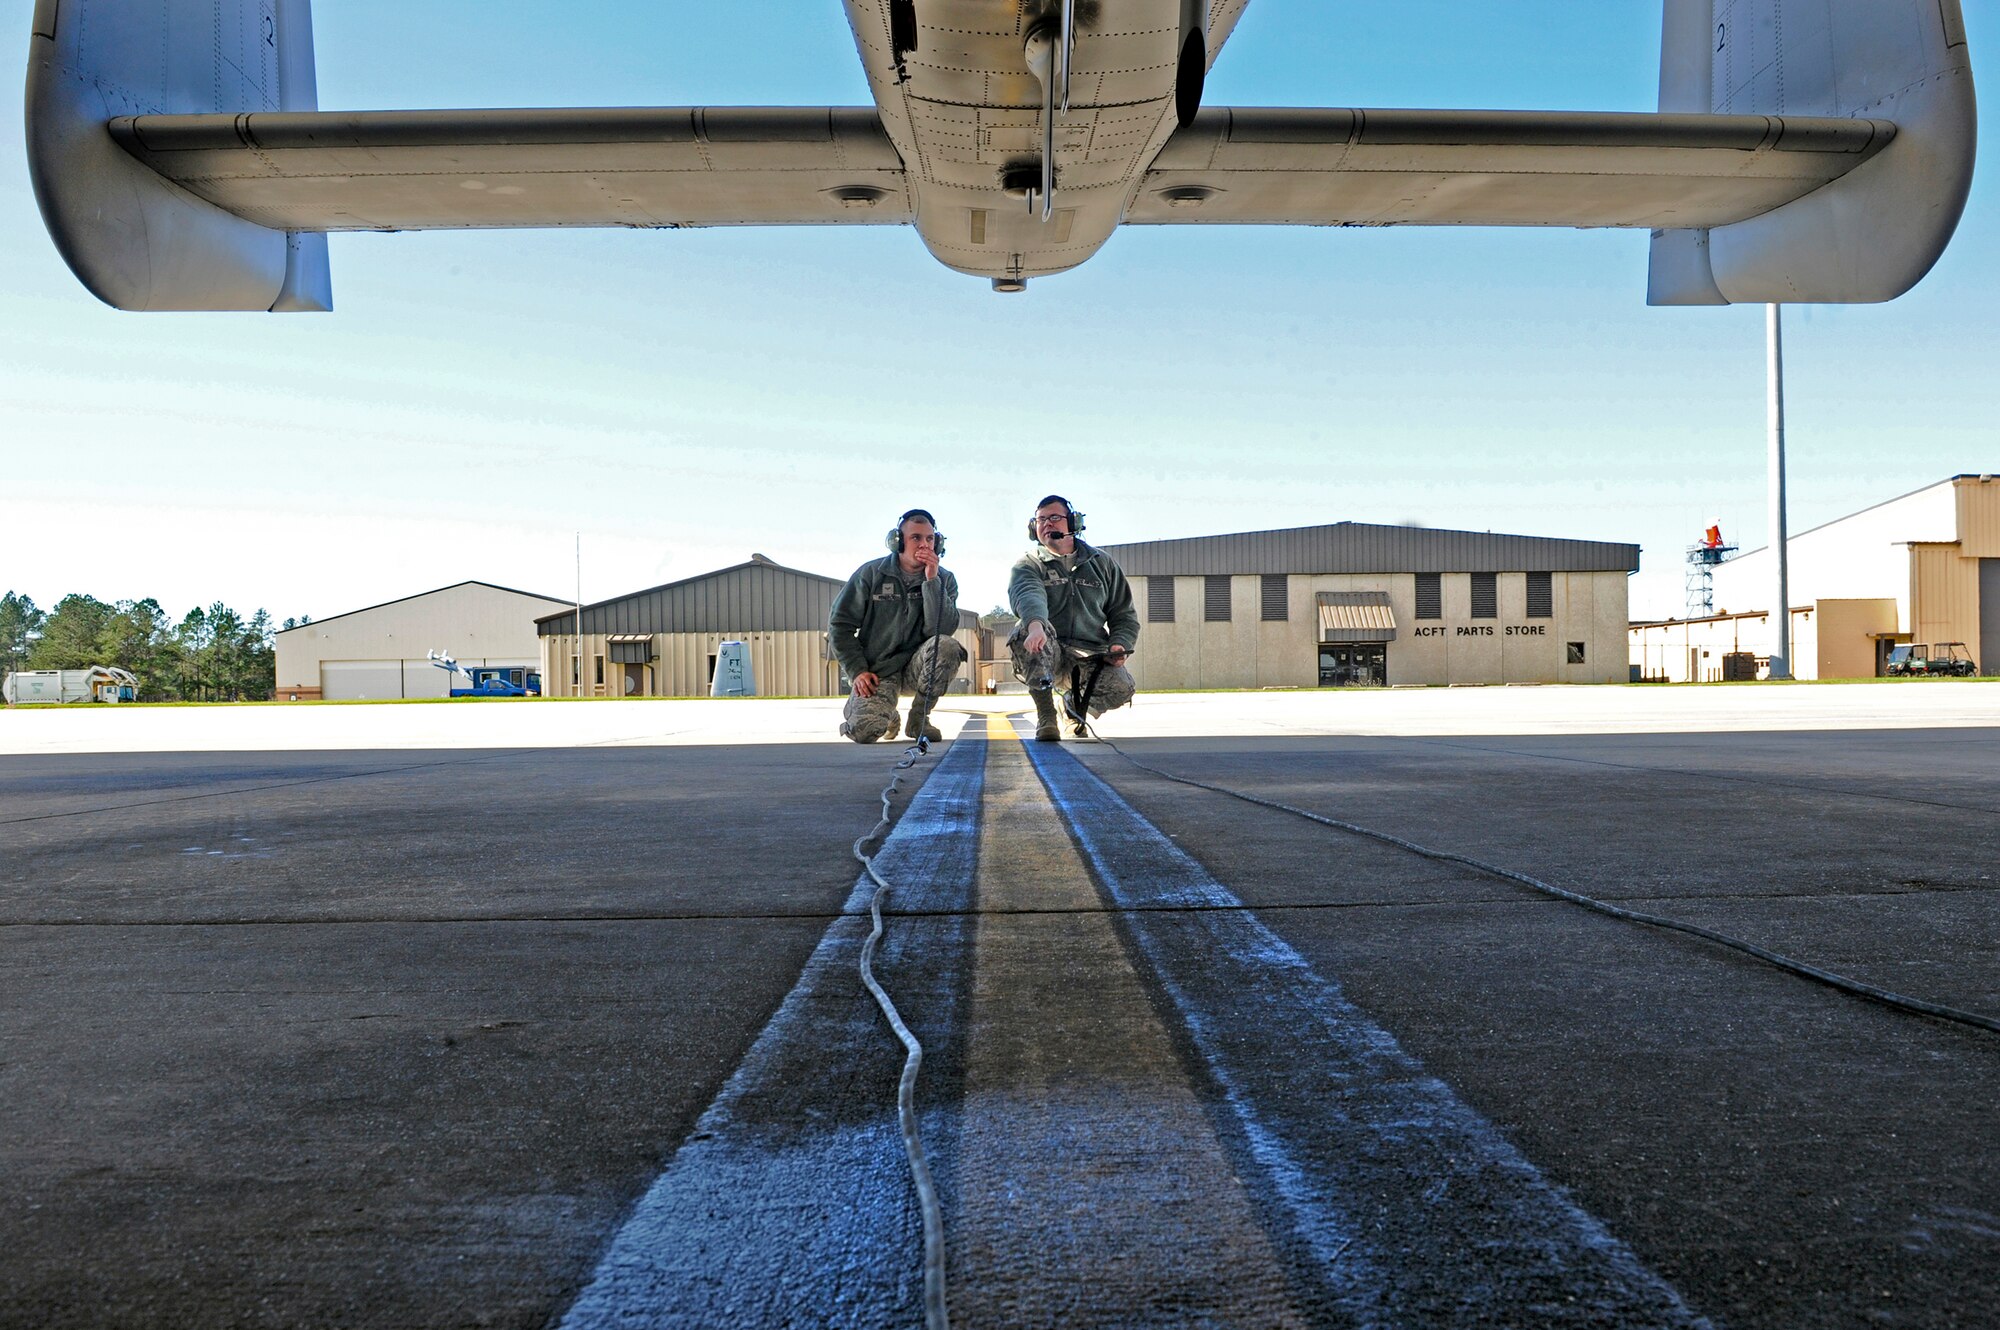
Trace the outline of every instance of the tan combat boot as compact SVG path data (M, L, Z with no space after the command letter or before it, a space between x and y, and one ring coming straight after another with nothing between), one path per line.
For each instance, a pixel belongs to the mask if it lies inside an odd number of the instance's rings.
M933 743L941 742L943 738L941 731L927 720L932 705L920 700L912 703L905 730L906 736L914 740L920 738Z
M1060 728L1052 690L1031 690L1030 694L1035 703L1037 714L1036 740L1046 742L1060 742Z

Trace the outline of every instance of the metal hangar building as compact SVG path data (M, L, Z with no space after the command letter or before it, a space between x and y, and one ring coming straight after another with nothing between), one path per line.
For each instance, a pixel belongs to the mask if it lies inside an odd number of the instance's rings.
M564 601L478 581L467 581L283 630L275 634L276 697L281 700L374 700L449 696L453 676L427 659L431 649L451 655L463 666L501 668L517 684L540 665L534 619L564 605Z
M545 697L706 696L710 688L721 641L746 642L759 694L767 696L839 696L845 692L827 635L831 604L846 580L781 566L760 553L745 563L583 606L580 650L575 606L537 619ZM977 615L961 609L958 638L972 661L982 659Z
M1103 546L1131 580L1143 631L1131 666L1141 689L1622 682L1627 679L1628 576L1640 566L1637 545L1542 537L1343 522L1329 525Z

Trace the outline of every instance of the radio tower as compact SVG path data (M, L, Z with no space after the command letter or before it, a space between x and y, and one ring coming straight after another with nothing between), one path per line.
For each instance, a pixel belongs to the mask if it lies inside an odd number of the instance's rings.
M1711 617L1714 613L1713 594L1713 569L1736 551L1738 547L1724 543L1718 519L1707 527L1701 542L1687 548L1687 570L1685 584L1685 617L1691 619Z

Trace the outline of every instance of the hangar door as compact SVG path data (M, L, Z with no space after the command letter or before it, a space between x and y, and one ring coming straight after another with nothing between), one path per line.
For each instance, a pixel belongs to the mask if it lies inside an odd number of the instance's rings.
M374 661L322 661L321 666L321 697L330 700L375 700L403 698L403 665L400 660Z
M321 698L335 700L373 700L428 697L444 698L449 696L454 677L426 660L326 661L321 664ZM460 662L469 665L480 662Z
M1980 639L1976 661L1981 673L1987 675L2000 674L2000 558L1981 558L1980 563Z

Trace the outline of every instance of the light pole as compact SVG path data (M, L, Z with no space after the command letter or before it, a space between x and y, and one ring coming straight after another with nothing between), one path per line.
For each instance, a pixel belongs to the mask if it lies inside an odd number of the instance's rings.
M575 598L576 610L573 660L573 696L582 697L581 664L583 657L580 534L580 530L576 534L575 553L576 579Z
M1780 306L1774 303L1767 306L1767 388L1769 521L1775 565L1774 633L1767 677L1771 680L1791 679L1792 652L1788 578L1788 532L1786 516L1782 335Z

